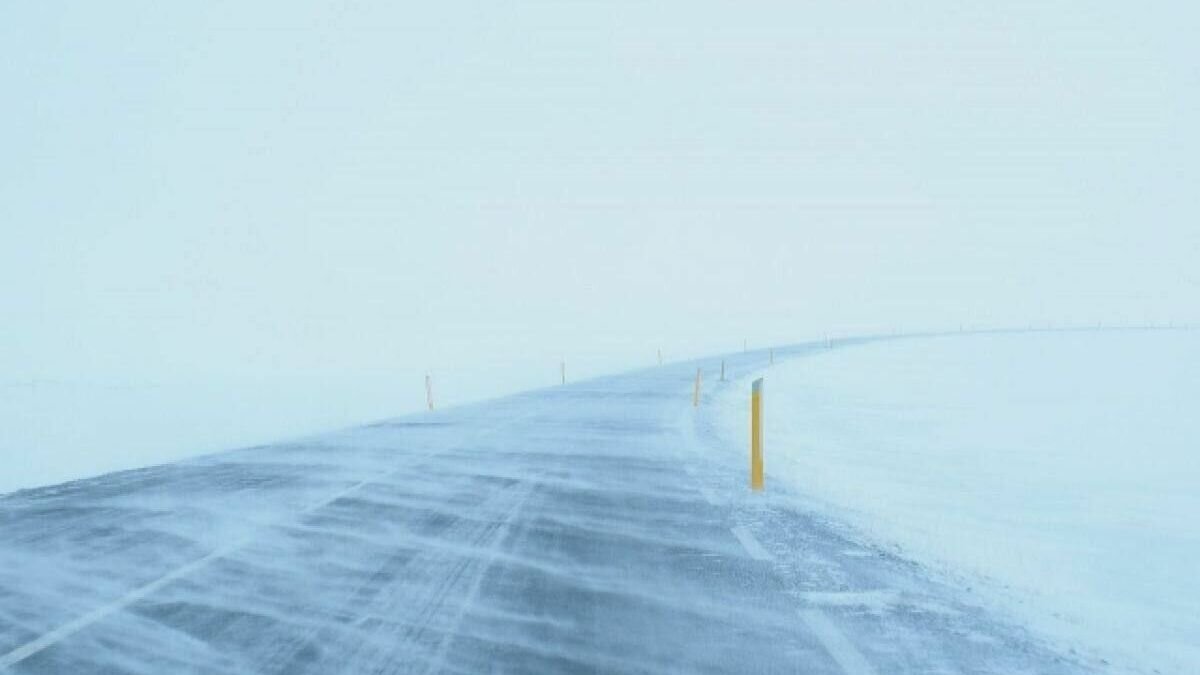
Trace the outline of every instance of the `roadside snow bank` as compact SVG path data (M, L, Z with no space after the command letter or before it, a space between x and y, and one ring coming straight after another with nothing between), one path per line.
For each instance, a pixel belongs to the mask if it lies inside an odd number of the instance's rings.
M814 504L882 542L900 546L909 557L981 585L991 597L1052 638L1093 651L1123 668L1200 673L1200 415L1200 334L1160 331L962 336L892 341L835 349L766 370L765 452L767 480L789 481ZM732 437L741 438L747 421L741 388L723 400L722 423Z

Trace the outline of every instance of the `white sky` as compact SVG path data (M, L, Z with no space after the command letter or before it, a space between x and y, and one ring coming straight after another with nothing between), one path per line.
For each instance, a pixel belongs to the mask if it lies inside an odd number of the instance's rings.
M660 345L672 357L799 339L828 330L991 323L1200 320L1198 14L1193 3L544 2L314 3L5 3L0 14L0 378L171 378L255 374L470 371L481 393L554 379L560 355L582 374L649 364Z

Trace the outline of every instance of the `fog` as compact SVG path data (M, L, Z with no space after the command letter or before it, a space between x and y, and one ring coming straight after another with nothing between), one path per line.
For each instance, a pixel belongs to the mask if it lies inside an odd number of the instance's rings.
M199 3L14 3L0 9L0 377L12 420L0 434L0 459L10 466L49 452L44 432L75 417L47 403L35 417L12 404L27 389L88 385L233 388L241 381L302 393L312 407L340 412L317 419L299 408L260 435L300 433L423 407L423 374L433 373L439 402L456 403L557 382L562 359L570 379L654 364L658 348L668 360L834 333L972 325L1183 322L1198 320L1200 146L1194 7L1186 3L925 4L660 2L365 3L327 5ZM244 417L272 400L266 392L255 404L235 403ZM232 432L202 447L252 440ZM178 435L153 441L199 448Z

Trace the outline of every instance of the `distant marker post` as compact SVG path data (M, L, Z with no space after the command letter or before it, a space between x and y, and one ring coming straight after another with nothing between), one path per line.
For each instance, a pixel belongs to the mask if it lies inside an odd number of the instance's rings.
M427 405L429 411L434 411L434 405L432 383L431 377L428 373L425 377L425 386L427 397Z
M702 379L702 370L698 367L695 378L693 397L693 407L699 407Z

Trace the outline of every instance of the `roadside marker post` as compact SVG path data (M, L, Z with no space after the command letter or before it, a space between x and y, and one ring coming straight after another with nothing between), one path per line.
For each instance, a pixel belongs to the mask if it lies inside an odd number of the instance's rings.
M427 405L429 411L434 411L434 405L432 383L431 377L428 373L425 378L425 385L427 397Z
M720 377L720 381L725 381L725 362L726 361L722 360L721 365Z
M752 490L757 491L763 490L764 481L763 472L763 434L762 430L763 416L762 406L763 390L763 378L753 381L751 399L751 471L750 481Z
M694 386L693 401L693 407L699 407L702 379L702 372L700 368L698 368L696 373Z
M560 361L561 384L564 385L566 384L565 367L565 358Z

